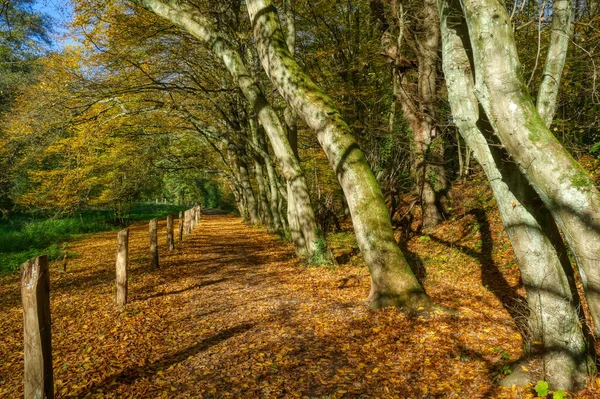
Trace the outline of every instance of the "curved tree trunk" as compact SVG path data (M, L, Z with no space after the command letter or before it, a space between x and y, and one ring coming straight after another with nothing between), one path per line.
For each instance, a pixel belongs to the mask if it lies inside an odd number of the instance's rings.
M270 209L272 213L274 226L277 231L283 228L283 227L278 207L279 198L276 173L264 138L264 133L259 126L258 133L259 145L264 151L263 157L268 178L269 183L270 201Z
M369 168L363 154L330 97L317 87L298 65L288 50L281 28L276 9L270 0L249 0L246 2L253 27L255 39L262 64L269 77L286 101L316 134L317 138L340 182L350 209L358 244L369 267L372 282L370 297L372 307L377 308L385 306L404 306L411 307L428 306L432 303L414 276L407 262L396 243L382 193L372 172Z
M600 334L600 194L589 174L570 155L552 134L538 112L523 80L512 28L504 3L499 0L461 0L472 46L476 80L475 93L502 144L551 213L564 235L576 258L582 278L587 301L597 334Z
M291 189L294 194L299 221L301 225L302 237L294 242L298 254L304 256L312 254L316 250L317 228L313 208L311 204L308 189L304 175L287 139L285 131L276 113L270 105L257 83L245 67L239 52L230 43L227 37L217 30L209 20L200 13L198 9L184 2L171 2L164 0L131 0L188 32L198 39L221 60L256 113L269 138L276 157L281 167L285 178L291 185Z
M296 209L296 205L292 191L291 183L287 182L287 217L290 234L294 242L302 238L302 234L300 226L299 216ZM286 124L288 140L296 158L300 161L298 150L298 138L297 115L289 105L284 110L284 119ZM293 58L295 51L295 19L292 0L284 0L284 14L286 22L286 44Z
M457 0L440 0L443 68L448 86L448 95L454 119L466 143L473 151L475 157L481 165L491 184L505 229L509 236L519 263L523 282L527 291L531 340L543 343L544 379L555 389L571 390L583 387L588 373L588 354L589 345L579 324L579 300L567 254L560 235L550 214L533 200L535 193L515 164L509 161L504 150L487 144L495 142L489 123L480 117L478 101L473 93L474 85L468 45L468 31ZM504 382L510 384L515 376L510 375ZM519 375L525 371L518 369L512 374Z
M564 66L567 54L568 47L572 36L571 27L574 11L574 4L573 0L553 0L552 20L550 42L542 80L538 94L536 107L547 127L550 127L556 107L557 98Z
M258 194L260 209L260 218L262 223L267 227L268 231L272 232L274 228L273 218L269 208L264 177L263 165L259 156L255 154L253 155L255 176L258 188ZM260 147L258 133L258 127L253 117L249 115L249 127L251 131L252 139L253 144L257 147Z
M243 157L238 155L237 158L237 162L239 169L239 175L240 181L246 204L246 209L248 213L249 219L252 224L258 224L260 221L258 215L258 206L250 180L247 165Z

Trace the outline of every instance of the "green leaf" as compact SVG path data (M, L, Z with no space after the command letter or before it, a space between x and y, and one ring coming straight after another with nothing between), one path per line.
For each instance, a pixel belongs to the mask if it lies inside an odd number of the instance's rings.
M566 392L562 390L558 390L553 392L553 399L564 399L566 394Z
M548 394L548 384L546 381L540 380L536 385L534 389L535 389L536 392L538 397L546 397Z

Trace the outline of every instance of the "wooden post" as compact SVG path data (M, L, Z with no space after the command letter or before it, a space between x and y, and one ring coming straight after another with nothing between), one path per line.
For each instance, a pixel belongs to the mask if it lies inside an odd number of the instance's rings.
M175 250L174 249L174 243L173 222L173 214L172 216L171 214L167 216L167 246L169 251Z
M155 270L159 267L158 246L157 236L158 224L158 219L152 219L149 224L150 251L150 266L151 270Z
M186 210L184 214L184 225L185 233L186 235L190 234L191 230L190 225L191 225L190 214L190 210Z
M183 238L184 219L183 218L183 211L180 211L179 214L179 241L181 242Z
M44 255L28 261L23 264L20 271L24 327L24 398L52 399L54 396L51 341L51 322L49 296L49 273L47 256Z
M127 228L120 231L117 236L118 240L118 249L116 265L116 301L118 306L124 306L127 302L128 282L127 277L128 255L128 239L129 229Z

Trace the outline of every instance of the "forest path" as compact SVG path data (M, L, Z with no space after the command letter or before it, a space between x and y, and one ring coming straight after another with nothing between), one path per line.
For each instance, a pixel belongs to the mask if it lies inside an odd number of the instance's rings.
M516 391L492 387L492 377L508 359L516 359L521 341L509 316L498 302L479 292L466 292L461 282L452 281L446 286L440 285L435 274L431 275L433 298L449 307L459 300L472 295L475 306L462 306L458 318L442 315L410 316L393 309L370 311L364 303L370 285L366 267L314 268L301 264L293 255L293 248L267 232L247 225L230 215L205 214L197 227L171 252L165 252L165 221L159 223L160 270L148 271L147 224L140 224L130 227L130 265L129 302L122 312L115 307L114 291L115 232L96 234L72 243L68 249L81 254L70 262L66 274L51 266L54 368L57 397L138 398L234 397L245 398L297 397L320 398L363 397L459 397L464 398L515 397ZM17 276L0 278L0 334L4 341L0 345L0 397L22 397L22 321ZM520 391L520 397L532 397Z

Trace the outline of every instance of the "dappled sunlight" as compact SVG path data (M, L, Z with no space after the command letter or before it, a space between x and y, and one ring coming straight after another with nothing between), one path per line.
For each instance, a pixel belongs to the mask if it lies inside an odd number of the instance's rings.
M476 270L481 259L456 244L450 249L441 239L425 243L416 238L408 244L413 252L443 256L461 256L464 262L448 262L449 268L440 268L428 258L425 286L437 303L459 310L459 315L404 313L391 308L371 312L364 301L369 291L369 276L361 260L334 269L307 267L297 260L292 246L259 229L246 226L237 218L219 214L204 216L197 228L170 252L165 251L165 222L159 223L160 269L149 271L148 232L146 223L130 227L130 265L129 302L121 312L115 306L114 269L117 236L114 232L97 234L70 244L81 255L69 262L66 273L51 265L51 305L53 321L53 357L57 397L230 397L423 397L513 397L513 390L492 387L506 365L520 357L522 340L509 313L469 268ZM13 276L0 279L1 303L5 315L0 326L4 338L1 348L7 359L0 367L3 382L0 393L22 392L22 318L18 294L19 284ZM460 246L470 246L469 237L462 237ZM445 237L447 225L434 233Z

